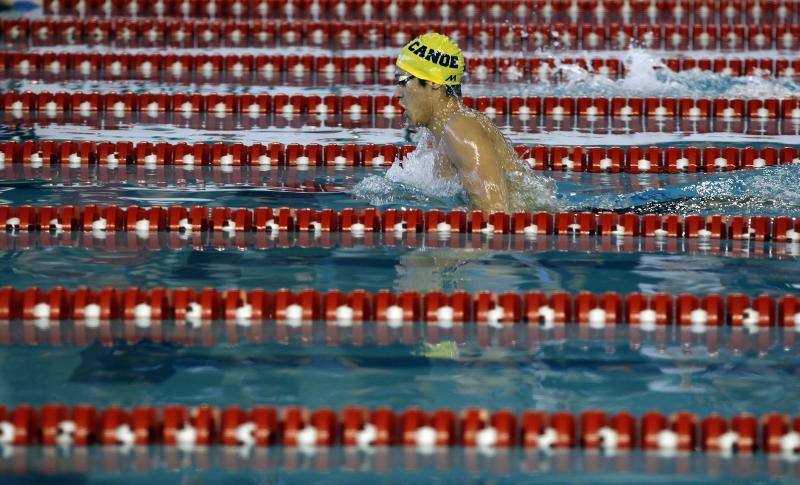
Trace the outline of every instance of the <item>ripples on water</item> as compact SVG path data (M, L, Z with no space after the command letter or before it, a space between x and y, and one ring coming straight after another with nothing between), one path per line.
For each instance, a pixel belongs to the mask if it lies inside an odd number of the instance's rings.
M738 355L722 346L721 352L711 355L702 346L656 345L647 341L639 350L632 350L624 340L543 341L530 350L460 346L448 340L432 345L369 347L302 345L221 345L208 349L146 342L86 347L79 353L70 347L0 347L0 358L10 366L28 370L4 376L5 404L29 403L35 405L50 403L55 392L66 402L82 402L90 396L94 405L165 405L179 402L191 405L212 402L219 406L292 405L338 408L354 404L370 407L389 406L399 409L415 404L431 410L439 407L460 408L466 403L477 407L579 411L596 408L612 412L625 409L639 415L656 407L663 413L686 410L702 414L716 412L726 416L739 413L793 412L798 392L785 387L785 378L795 376L796 355L773 348L766 357L754 358L751 351ZM45 377L38 386L29 386L31 372ZM142 386L147 386L147 396L142 396Z
M787 165L751 170L745 170L728 173L706 175L698 181L662 186L628 193L614 194L604 194L585 197L565 197L565 207L570 209L589 208L616 210L630 209L640 213L675 213L679 214L714 213L733 215L794 215L800 208L800 195L797 190L800 185L800 165Z

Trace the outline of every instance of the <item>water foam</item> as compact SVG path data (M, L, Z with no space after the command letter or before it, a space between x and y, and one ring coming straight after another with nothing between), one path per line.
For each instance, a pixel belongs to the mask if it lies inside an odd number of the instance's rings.
M469 206L468 198L457 176L446 177L439 174L438 166L441 156L434 137L430 131L424 128L420 132L420 136L416 149L403 160L396 160L384 176L369 176L354 187L351 194L355 197L369 200L372 205L383 206L395 204L406 205L422 204L427 208L438 207L449 208ZM534 173L519 159L505 139L507 154L512 160L513 167L505 172L509 194L510 211L552 210L556 208L555 184L551 179ZM495 126L483 116L475 114L481 124L485 124L487 131Z
M550 69L547 76L540 77L529 83L490 83L470 85L470 94L475 96L494 95L500 92L523 96L616 97L709 97L746 98L787 97L800 92L800 86L791 79L754 76L736 76L706 71L673 71L661 61L663 54L654 51L631 46L620 59L625 67L625 77L614 80L591 69L585 69L573 62L564 63L563 58L576 59L575 53L554 53L544 52L540 55L552 56L554 67ZM584 57L587 65L591 65L591 59L597 57L597 53L586 53Z
M597 209L616 210L629 209L639 213L675 213L679 214L716 213L727 215L769 215L778 216L796 212L800 207L800 196L796 189L800 184L800 165L783 165L754 170L746 170L703 176L700 180L621 194L604 194L589 197L580 201L570 200L570 209L578 210L588 207Z
M367 177L355 186L351 193L354 197L369 200L372 205L381 206L396 204L407 204L428 207L446 207L466 205L463 189L456 177L449 178L438 175L437 164L437 154L432 133L428 129L420 129L420 135L416 149L401 161L396 159L384 175L376 175Z

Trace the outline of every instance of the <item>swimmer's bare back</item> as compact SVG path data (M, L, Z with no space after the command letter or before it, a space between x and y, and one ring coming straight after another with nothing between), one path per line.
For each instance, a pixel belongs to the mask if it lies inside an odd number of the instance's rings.
M466 108L462 108L455 112L445 125L441 135L440 146L445 165L451 165L468 195L470 204L473 208L488 211L509 211L511 204L506 172L513 169L516 153L496 126L482 114ZM443 174L449 173L448 167L444 166Z

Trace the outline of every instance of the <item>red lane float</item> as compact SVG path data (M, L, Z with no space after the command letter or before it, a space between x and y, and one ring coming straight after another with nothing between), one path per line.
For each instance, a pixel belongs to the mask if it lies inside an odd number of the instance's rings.
M235 112L203 111L168 111L155 112L143 110L57 111L26 111L18 106L4 112L0 109L0 118L23 127L43 127L76 124L85 128L106 129L111 125L136 125L167 124L193 130L224 131L247 129L317 127L339 125L347 129L402 129L404 122L401 112L392 107L386 108L393 103L388 96L376 96L373 114L365 115L359 112L331 111L326 107L324 112L296 112L292 104L291 111ZM679 131L695 134L720 133L738 133L752 135L777 137L783 135L795 136L800 126L800 119L793 112L794 108L787 108L788 118L763 118L749 119L725 115L714 118L662 118L656 114L651 117L628 116L625 112L602 116L575 114L567 116L542 112L531 115L529 111L498 116L490 110L485 111L486 116L506 125L511 132L529 133L562 132L577 129L600 133L624 128L632 133L671 133ZM606 158L601 151L593 162L597 171L612 171L614 151ZM668 161L677 163L676 170L685 170L687 163L680 155ZM753 162L756 167L765 165L765 161L756 156L741 163ZM565 159L561 166L566 169L573 169L575 162ZM475 107L475 98L465 97L464 101ZM341 165L347 160L346 154L342 154ZM540 159L536 156L532 156L532 163Z
M277 233L331 232L348 233L357 238L366 233L389 233L401 236L407 232L422 232L442 235L461 234L489 237L495 234L521 234L531 237L539 235L680 238L700 241L719 240L747 240L789 242L800 242L800 218L755 216L690 215L686 216L600 212L513 213L453 210L446 213L436 209L425 211L388 209L382 213L378 208L330 210L279 208L210 208L202 205L186 208L178 206L149 208L87 205L83 206L0 206L0 222L4 221L6 231L23 232L134 232L146 235L153 232L191 233L195 231L235 234L240 233L266 232Z
M58 220L45 215L42 219L50 222L44 231L18 231L13 220L0 233L0 248L7 250L28 250L32 248L66 246L112 252L170 249L214 248L220 250L268 249L299 247L331 248L335 246L348 247L394 247L407 248L430 247L469 248L496 251L575 251L614 253L648 253L726 255L733 257L795 259L800 255L800 247L793 241L795 233L775 227L774 234L783 234L783 239L773 245L768 226L759 228L746 239L738 238L732 233L732 239L683 238L682 229L667 225L678 232L662 230L654 234L652 230L643 237L626 237L625 226L618 225L614 231L596 233L599 237L576 237L582 234L576 231L566 237L557 235L544 224L552 223L552 216L546 213L535 214L541 225L531 224L534 214L518 212L512 215L513 227L501 237L488 237L488 232L455 233L435 230L423 231L400 222L390 222L396 216L390 211L382 223L385 230L378 234L338 230L339 214L330 210L297 209L294 217L290 209L278 211L278 223L270 209L235 209L234 222L225 222L220 231L186 231L190 225L185 208L175 207L169 209L172 217L169 231L155 230L156 224L135 217L126 222L126 231L106 232L100 221L97 231L59 230ZM646 225L661 217L626 215L622 218L633 228L638 228L637 222ZM598 221L620 219L619 214L599 213ZM680 226L679 216L671 216L666 220ZM279 230L297 222L298 229ZM273 224L278 226L278 233L273 232ZM755 228L757 220L751 218L751 223ZM244 229L252 219L251 229ZM158 207L154 214L161 214Z
M120 142L27 141L20 142L0 142L0 170L8 164L20 164L30 168L43 168L55 165L75 169L96 164L103 168L112 169L131 164L153 170L166 165L187 168L199 166L214 166L222 171L244 166L267 169L273 166L285 166L303 168L323 166L336 167L387 167L415 150L413 146L362 144L287 144L276 143L251 145L214 143L180 143ZM765 147L760 149L752 147L626 147L538 146L516 145L515 150L518 156L534 170L603 173L673 173L716 172L800 163L800 151L794 146ZM629 235L638 235L639 227L632 225L627 216L605 216L598 227L582 227L580 231L604 234L620 229ZM749 229L741 219L731 221L734 238L746 238ZM506 232L508 224L520 230L519 221L482 221ZM659 230L657 219L648 221L648 230ZM26 209L18 208L20 220L27 221ZM759 227L769 222L765 219L753 221ZM580 225L581 221L570 221Z
M285 82L306 83L310 76L355 84L369 84L377 82L394 82L394 58L390 56L365 56L361 57L297 55L255 55L157 54L46 52L0 52L0 68L13 78L41 78L57 80L76 79L122 79L187 81L197 79L209 82L266 83L287 75ZM556 72L557 62L563 65L576 65L589 71L615 79L625 75L625 67L618 58L577 58L480 56L469 58L469 72L474 83L494 79L509 81L521 81L551 76ZM688 58L668 57L661 60L671 71L703 71L735 76L761 76L789 78L800 76L800 60L783 58L755 59L719 58ZM693 103L687 99L679 108L684 114L707 111L709 100L700 99ZM589 104L578 104L579 113L597 111L602 114L608 107ZM156 109L164 109L165 94L152 94L146 104L157 103ZM489 107L489 99L479 101L478 109ZM502 115L506 106L492 106Z
M203 231L218 232L335 232L350 233L356 237L363 233L402 233L409 232L481 234L489 237L493 234L596 236L682 238L697 240L733 240L752 239L761 241L796 242L800 239L800 219L787 217L699 215L628 214L583 212L530 213L520 212L509 215L503 212L463 211L456 210L445 213L436 209L423 212L417 208L406 211L390 209L383 213L378 208L327 210L258 207L254 209L208 208L204 206L143 209L137 206L127 207L86 205L82 206L0 206L0 221L5 221L6 231L49 231L156 232L160 231L181 232Z
M366 449L389 446L421 449L465 447L486 450L509 448L635 450L660 452L777 453L792 456L798 453L797 443L800 421L783 414L770 414L760 417L742 413L728 418L714 414L704 417L685 411L667 415L652 410L638 418L626 412L611 415L601 410L588 410L579 414L527 410L516 414L510 411L469 408L459 411L442 408L429 412L414 407L399 412L386 407L372 410L361 407L347 407L338 412L325 408L313 410L305 407L278 408L259 406L248 409L233 405L223 409L206 406L190 407L175 405L161 407L105 408L83 405L50 404L37 409L24 405L11 409L0 406L3 443L18 446L47 446L82 447L94 445L107 445L128 447L154 445L176 446L186 451L212 445L255 447L277 446L306 448L342 446Z
M680 51L690 49L760 50L769 49L794 50L800 42L800 26L795 22L790 24L776 23L735 24L718 26L702 22L686 25L645 21L631 25L626 22L600 26L586 21L505 23L501 22L397 22L387 25L384 21L372 20L359 21L307 20L285 22L265 19L252 21L198 19L94 19L68 18L59 19L6 19L1 22L3 43L15 48L84 45L90 46L200 48L229 47L294 47L303 46L338 49L400 47L417 35L433 30L446 34L467 48L477 49L532 50L549 47L557 41L559 47L584 50L627 49L632 40L647 48Z
M468 23L483 19L493 22L534 21L538 23L571 23L582 22L592 24L634 24L666 22L680 24L721 24L730 29L736 24L791 23L797 15L796 3L786 0L765 0L758 2L739 0L727 1L717 4L699 0L687 0L683 2L633 3L612 2L600 3L590 0L525 0L521 1L495 0L486 2L474 0L305 0L282 2L277 0L231 1L212 0L198 3L179 0L148 2L141 0L119 0L114 2L85 4L77 1L47 0L43 3L43 13L48 16L75 16L164 18L169 17L210 20L221 19L241 20L245 19L297 21L316 21L324 19L363 21L380 20L392 22L437 22L460 21Z
M68 290L61 288L46 290L31 288L20 290L7 287L0 290L0 315L4 320L19 319L40 324L41 329L47 329L50 322L76 320L94 328L104 321L120 319L137 323L144 328L155 322L172 322L203 328L218 320L243 326L273 320L298 324L320 320L343 327L359 327L366 322L385 321L398 324L421 322L447 329L473 322L498 327L520 323L549 325L574 323L594 328L621 323L647 327L673 325L691 326L699 331L707 327L726 326L756 331L760 328L787 327L800 328L800 298L788 295L778 298L762 295L753 298L741 294L696 296L690 294L645 296L639 293L623 295L610 291L599 296L585 291L575 295L558 291L549 295L539 292L496 294L484 291L474 295L461 291L448 294L436 291L422 293L410 291L398 295L383 291L372 293L357 289L349 293L333 290L323 293L307 289L297 293L285 290L270 293L264 290L166 289L113 288Z

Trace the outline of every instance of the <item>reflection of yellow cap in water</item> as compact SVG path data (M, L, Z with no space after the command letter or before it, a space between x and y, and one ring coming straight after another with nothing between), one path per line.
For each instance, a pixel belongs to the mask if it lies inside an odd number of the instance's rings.
M417 78L444 85L456 85L461 83L461 78L465 65L464 57L459 47L446 36L436 33L427 33L416 38L404 46L397 59L396 66Z

